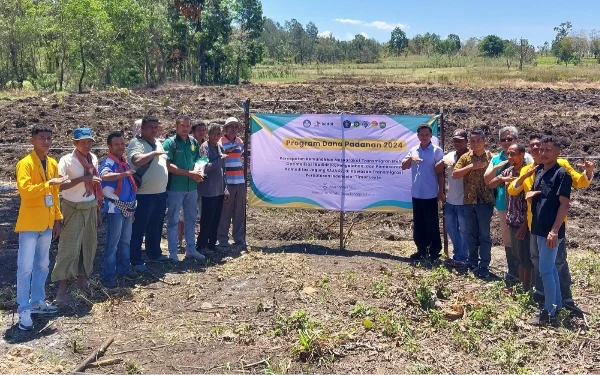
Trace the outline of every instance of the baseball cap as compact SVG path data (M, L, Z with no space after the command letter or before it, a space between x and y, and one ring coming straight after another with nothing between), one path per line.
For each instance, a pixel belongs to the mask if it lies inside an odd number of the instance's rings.
M452 139L462 139L467 140L468 138L467 132L465 130L461 129L456 129L453 133Z
M90 129L86 127L79 127L81 128L76 128L73 133L73 140L76 141L86 139L90 139L94 141L95 141L93 137Z
M239 120L235 117L230 117L225 120L224 128L225 128L230 125L238 125L240 124Z

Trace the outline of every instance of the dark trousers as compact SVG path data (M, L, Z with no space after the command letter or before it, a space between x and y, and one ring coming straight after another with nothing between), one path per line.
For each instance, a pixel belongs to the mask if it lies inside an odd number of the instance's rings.
M438 209L438 202L437 198L427 199L422 199L412 198L413 210L413 238L419 254L428 255L432 258L438 258L442 249L439 226Z
M490 204L477 203L479 204L464 204L464 209L467 232L467 245L469 256L468 263L472 268L479 267L483 269L489 269L491 258L491 250L492 244L490 230L490 223L492 218L494 206Z
M202 209L199 234L197 238L196 248L199 250L206 248L211 250L215 248L217 238L217 234L223 207L224 195L212 197L202 197Z
M131 244L130 251L130 261L133 266L144 264L141 252L141 246L145 235L145 247L147 255L150 259L157 259L161 256L162 252L160 245L163 226L166 210L167 192L158 194L143 194L137 195L137 207L134 215L135 219L132 226Z

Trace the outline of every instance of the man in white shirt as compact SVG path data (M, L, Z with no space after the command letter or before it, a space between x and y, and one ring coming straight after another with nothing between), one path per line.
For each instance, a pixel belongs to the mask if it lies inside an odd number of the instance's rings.
M70 298L67 293L67 281L76 279L79 287L84 289L87 284L87 279L91 273L97 245L97 228L100 224L101 220L100 210L103 204L97 157L90 152L94 141L90 128L76 128L73 133L73 143L76 149L71 153L63 156L58 163L58 174L62 177L67 177L71 182L60 185L60 189L62 193L62 210L64 218L64 227L60 237L55 266L52 273L52 281L59 283L56 302L61 303L68 302Z
M468 135L466 131L462 129L456 129L453 134L453 142L455 150L445 155L443 159L436 167L448 167L448 189L446 195L446 202L444 208L444 216L446 225L446 229L453 245L453 257L446 260L446 264L451 267L460 268L464 268L468 259L468 255L466 243L466 225L463 204L464 196L463 179L453 179L451 177L455 164L462 155L468 152Z

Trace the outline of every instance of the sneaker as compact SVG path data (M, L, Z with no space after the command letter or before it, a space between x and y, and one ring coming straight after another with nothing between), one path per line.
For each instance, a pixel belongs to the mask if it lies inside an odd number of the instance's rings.
M426 259L426 258L425 254L418 252L415 253L409 256L409 258L410 260L415 262L418 261L422 261Z
M108 281L102 281L102 284L104 288L109 289L113 289L118 287L118 285L116 281L115 280L112 280Z
M130 280L136 280L140 278L141 276L140 274L133 270L131 270L122 276Z
M177 253L172 255L171 254L168 258L169 260L167 261L174 262L179 262L179 257L178 259Z
M48 305L47 301L43 301L39 301L36 303L32 304L30 312L32 314L53 314L57 313L58 309L56 306Z
M227 242L220 242L217 246L217 247L222 248L229 248L230 246L231 245Z
M143 272L148 271L148 267L143 264L138 264L140 265L135 265L132 267L134 271L141 272Z
M536 326L542 326L551 324L551 318L548 311L544 309L541 309L538 314L529 320L529 324Z
M201 262L205 262L206 261L206 257L202 254L195 250L190 251L186 252L186 258L189 258L194 259Z
M583 311L575 305L573 301L569 301L571 302L563 302L563 307L564 309L569 311L570 313L571 314L578 317L583 318L584 314L584 311Z
M33 330L33 322L31 316L31 310L23 310L23 311L19 313L19 317L18 326L19 329L25 331L29 331Z
M248 244L244 241L238 241L240 242L235 242L234 246L235 244L235 246L246 247L247 245Z
M452 268L463 269L467 268L467 266L465 263L449 258L450 259L446 259L444 262L445 265Z

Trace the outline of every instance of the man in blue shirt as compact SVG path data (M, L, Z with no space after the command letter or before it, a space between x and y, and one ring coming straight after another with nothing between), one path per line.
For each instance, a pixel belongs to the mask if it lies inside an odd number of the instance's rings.
M432 144L432 128L427 124L422 124L417 127L417 134L420 144L411 149L402 162L402 170L411 169L413 182L411 191L413 208L413 237L418 251L409 258L415 262L427 258L432 262L438 259L442 248L439 230L438 201L445 202L443 179L443 173L436 173L435 166L444 156L442 149Z
M106 241L102 267L102 284L108 288L117 288L116 275L133 279L138 277L137 273L130 269L130 243L132 231L133 216L135 212L137 187L133 178L135 171L131 170L124 156L126 143L121 132L113 132L108 136L107 141L109 152L99 167L99 174L102 179L101 185L104 197L103 212L106 218Z

